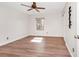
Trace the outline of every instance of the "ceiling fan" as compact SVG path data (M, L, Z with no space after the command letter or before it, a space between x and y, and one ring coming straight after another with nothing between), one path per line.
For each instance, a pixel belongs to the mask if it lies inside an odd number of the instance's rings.
M31 8L26 11L30 11L34 9L38 12L41 12L37 9L46 9L43 7L38 7L36 4L36 2L33 2L31 6L30 6L23 4L20 5Z

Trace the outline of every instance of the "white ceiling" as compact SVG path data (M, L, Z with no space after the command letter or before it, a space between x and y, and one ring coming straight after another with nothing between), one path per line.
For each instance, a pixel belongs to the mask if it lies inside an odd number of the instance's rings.
M54 14L58 13L62 13L63 9L65 5L65 2L37 2L37 6L43 7L47 8L44 10L40 10L40 13L49 14L53 13ZM23 6L19 5L22 3L30 6L32 3L33 2L4 2L6 3L2 2L4 3L0 2L0 4L2 4L9 7L13 8L21 12L26 13L30 15L38 14L39 13L34 10L30 11L26 11L30 8Z

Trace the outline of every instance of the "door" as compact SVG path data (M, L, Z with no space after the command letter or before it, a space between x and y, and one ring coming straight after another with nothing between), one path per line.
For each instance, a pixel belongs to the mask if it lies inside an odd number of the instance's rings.
M76 45L77 47L76 42L76 38L75 38L77 34L77 26L76 28L77 24L77 21L76 23L77 17L77 11L76 13L77 9L76 6L76 2L70 2L68 3L67 3L64 16L64 29L65 31L64 38L69 51L72 56L77 56L77 49Z

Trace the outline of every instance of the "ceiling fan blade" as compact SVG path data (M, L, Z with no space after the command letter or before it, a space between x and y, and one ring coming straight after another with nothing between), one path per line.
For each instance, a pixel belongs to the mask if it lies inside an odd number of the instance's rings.
M29 11L33 9L31 9L26 10Z
M38 12L41 12L37 9L34 9Z
M21 4L23 6L30 7L32 7L24 4Z
M46 9L42 7L41 7L37 7L37 9Z

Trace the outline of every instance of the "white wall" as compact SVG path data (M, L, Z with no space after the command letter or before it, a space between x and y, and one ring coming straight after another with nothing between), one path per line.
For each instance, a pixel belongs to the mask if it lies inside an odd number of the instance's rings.
M77 33L79 36L79 25L78 27L79 23L79 2L77 2Z
M20 12L21 11L19 11L15 9L10 8L10 7L5 5L2 3L0 3L0 45L4 45L5 44L16 40L17 39L24 37L24 36L28 36L28 26L27 28L28 24L28 15ZM7 41L6 37L10 37L9 38Z
M79 35L79 1L77 4L77 35ZM77 55L79 58L79 39L77 39Z
M63 18L61 13L57 13L53 14L53 13L48 14L44 13L45 14L34 15L36 16L31 16L29 21L30 25L30 34L33 35L37 35L46 36L50 36L63 37ZM44 21L44 31L37 31L36 29L36 25L35 18L38 17L44 17L45 18Z
M74 35L76 35L76 3L74 2L70 3L67 3L65 7L65 8L64 12L65 10L64 17L64 38L67 46L72 56L76 56L77 54L76 55L77 51L76 48L77 50L76 45L76 38L75 40ZM72 9L71 14L71 19L72 25L70 30L68 26L69 20L68 22L69 16L68 12L69 10L69 6L71 6L71 11ZM75 51L73 53L73 47Z

